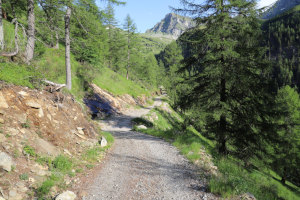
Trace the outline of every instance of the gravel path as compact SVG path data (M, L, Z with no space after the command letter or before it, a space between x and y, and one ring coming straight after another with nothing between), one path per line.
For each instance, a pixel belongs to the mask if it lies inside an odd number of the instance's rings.
M205 187L201 180L197 179L197 174L195 169L179 152L176 148L160 139L137 132L131 131L131 119L148 113L151 108L161 105L161 100L157 98L153 106L149 108L138 109L127 111L124 115L115 117L109 120L101 122L102 129L110 132L114 135L115 139L114 149L108 156L99 173L94 178L93 184L87 189L88 196L82 198L85 200L99 200L114 199L118 200L137 199L177 199L182 200L205 199L216 199L213 195L205 192Z

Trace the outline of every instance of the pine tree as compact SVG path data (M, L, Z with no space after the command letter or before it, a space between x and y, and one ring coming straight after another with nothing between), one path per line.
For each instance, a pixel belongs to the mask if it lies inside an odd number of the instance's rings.
M131 66L131 55L133 50L134 50L136 39L135 33L136 29L136 26L130 16L131 15L127 15L127 17L125 19L124 25L123 27L126 32L127 44L127 59L126 74L126 78L129 79L129 69Z
M274 154L275 159L272 164L277 173L282 177L281 181L284 185L286 180L290 180L296 182L298 185L300 182L300 173L299 169L300 161L300 157L299 153L300 149L300 101L299 94L292 87L286 86L279 90L277 97L276 96L277 111L280 117L278 119L277 141L274 146L275 151Z
M247 161L255 152L261 141L261 124L268 124L268 118L264 116L266 95L264 79L267 79L268 69L268 64L264 62L264 57L265 51L260 46L259 41L262 36L260 31L260 27L255 10L255 1L249 0L207 0L205 5L186 0L181 0L186 8L179 11L197 15L196 19L199 26L205 23L205 28L201 28L195 29L197 36L195 41L193 41L193 45L198 44L194 52L189 57L185 59L185 69L188 70L192 67L197 68L194 73L186 82L193 89L181 98L180 104L184 107L195 107L200 108L208 114L206 120L207 130L216 136L218 150L220 154L226 154L229 152L227 143L234 147L229 150Z

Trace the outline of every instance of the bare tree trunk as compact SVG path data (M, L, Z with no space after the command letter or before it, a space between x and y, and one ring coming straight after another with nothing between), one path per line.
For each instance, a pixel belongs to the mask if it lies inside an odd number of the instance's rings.
M27 43L25 52L26 62L29 63L32 59L34 54L35 38L35 22L34 5L34 0L28 0L28 27L27 34L28 38L27 39Z
M54 47L55 49L59 49L59 35L57 30L56 29L55 34L56 43Z
M71 75L71 70L70 53L70 25L71 9L72 8L68 7L66 12L65 19L65 54L66 73L66 86L68 90L71 90L72 86Z
M13 18L13 23L15 23L15 51L11 52L3 52L0 54L1 56L10 57L12 59L14 58L12 57L17 55L19 51L18 38L18 25L19 27L18 22L16 18L14 20Z
M2 0L0 0L0 49L3 50L4 48L4 33L3 29L2 14Z

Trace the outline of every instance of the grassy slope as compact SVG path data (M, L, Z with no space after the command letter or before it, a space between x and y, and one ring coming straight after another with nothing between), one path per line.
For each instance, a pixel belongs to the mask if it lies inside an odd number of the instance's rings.
M213 155L213 162L218 168L221 175L217 176L211 175L204 175L209 181L209 187L210 191L230 199L234 196L250 192L259 200L283 199L290 200L295 200L300 199L300 188L287 181L287 186L285 186L280 183L278 175L270 170L261 168L261 171L255 170L249 171L239 165L239 161L229 157L224 159L219 157L215 151L215 143L204 137L192 127L185 127L183 121L175 111L167 112L163 109L157 109L151 112L155 112L158 117L152 124L147 117L134 119L134 122L138 125L143 124L150 128L146 130L139 130L139 131L162 138L170 142L175 146L190 160L195 163L203 163L200 169L209 171L209 162L207 161L207 157L203 156L203 149L210 154ZM137 125L134 130L138 130Z
M64 56L65 52L64 46L60 45L60 49L43 48L39 51L43 52L40 56L36 56L31 66L29 66L15 62L8 62L8 59L0 57L0 80L17 85L26 86L32 88L39 86L38 80L45 79L58 83L65 83L65 60ZM149 92L140 85L130 80L128 80L120 75L105 67L102 67L96 75L94 83L103 88L116 95L129 94L135 97L144 94L149 94ZM71 93L78 99L83 98L84 92L83 81L77 73L80 67L84 67L73 58L75 57L71 55L72 77L72 89ZM14 26L6 21L4 21L5 38L5 42L7 45L6 51L10 51L14 50ZM21 50L24 49L24 39L22 36L22 32L19 32ZM22 63L19 54L15 61Z
M161 51L170 43L174 40L167 35L159 34L155 34L145 33L143 34L139 34L141 43L144 48L143 51L146 52L151 52L155 54L157 54Z
M134 82L130 80L128 80L124 77L108 68L102 68L99 74L98 74L93 82L100 87L116 95L129 94L134 97L136 97L142 94L149 94L149 93L146 89Z

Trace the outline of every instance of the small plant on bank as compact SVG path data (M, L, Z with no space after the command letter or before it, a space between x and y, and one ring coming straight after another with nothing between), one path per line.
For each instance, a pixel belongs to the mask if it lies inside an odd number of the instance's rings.
M30 128L30 122L27 120L26 122L21 124L22 128L26 128L26 129Z
M27 155L31 156L32 157L36 157L37 155L34 148L28 145L25 145L23 149L24 153Z
M24 173L19 175L20 180L24 180L24 181L29 179L29 177L27 173Z

